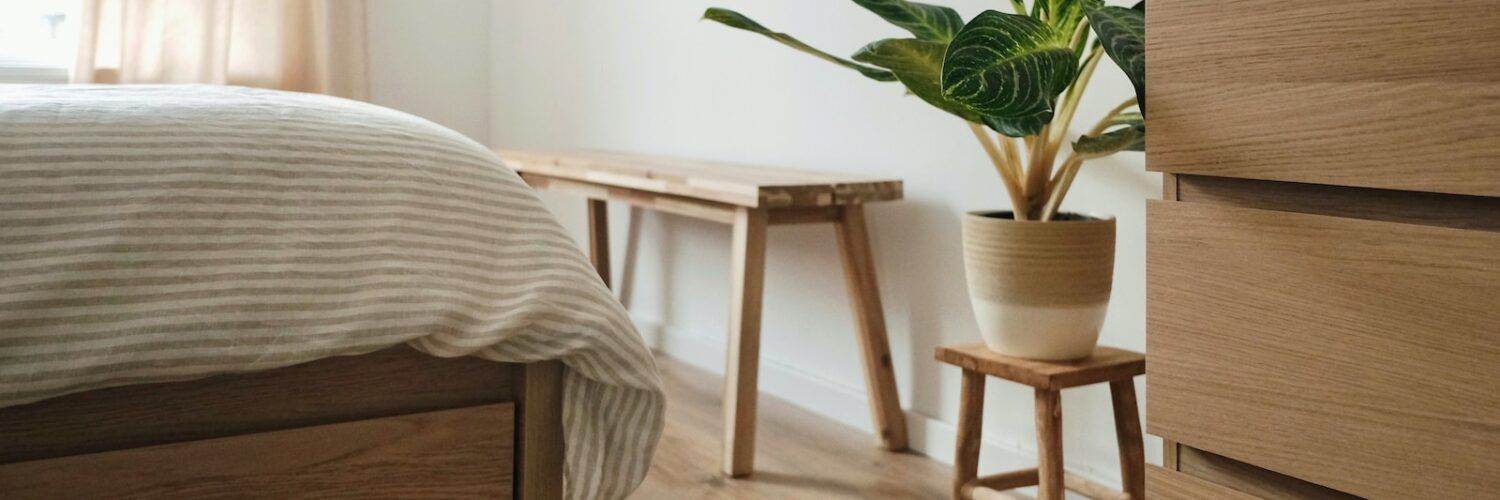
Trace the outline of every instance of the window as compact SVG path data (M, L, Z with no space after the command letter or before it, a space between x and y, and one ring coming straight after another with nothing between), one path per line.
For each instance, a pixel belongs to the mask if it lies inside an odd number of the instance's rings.
M29 0L25 1L0 1L0 83L65 83L68 79L68 71L73 63L78 35L77 24L79 2L62 0Z

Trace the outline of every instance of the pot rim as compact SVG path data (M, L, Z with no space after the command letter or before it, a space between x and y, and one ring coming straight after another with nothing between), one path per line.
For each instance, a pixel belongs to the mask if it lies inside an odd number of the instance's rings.
M1093 223L1114 222L1117 218L1112 215L1105 215L1092 212L1078 212L1074 211L1058 212L1060 214L1069 214L1087 217L1083 220L1052 220L1048 221L1026 220L1019 220L1014 218L1014 210L992 210L973 210L965 212L965 215L991 220L1023 224L1083 223ZM1012 214L1012 218L1001 218L988 216L992 214L1008 214Z

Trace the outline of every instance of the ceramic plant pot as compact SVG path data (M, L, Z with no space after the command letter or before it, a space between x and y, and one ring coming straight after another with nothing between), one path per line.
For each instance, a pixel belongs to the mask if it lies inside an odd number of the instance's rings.
M1093 350L1106 313L1111 291L1116 228L1115 219L1065 213L1048 222L1015 221L1010 211L967 212L963 220L963 242L967 280L972 304L981 334L989 348L1004 355L1043 360L1066 360L1087 357Z

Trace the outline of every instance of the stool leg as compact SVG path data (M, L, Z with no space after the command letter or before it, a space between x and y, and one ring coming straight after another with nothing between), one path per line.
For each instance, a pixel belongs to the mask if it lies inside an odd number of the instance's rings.
M1038 467L1039 479L1037 500L1062 500L1064 496L1064 469L1062 439L1060 391L1053 389L1035 389L1035 412L1038 449Z
M874 423L885 448L894 451L905 450L908 446L907 428L895 381L882 306L876 278L873 259L861 205L849 205L842 208L837 227L837 236L847 287L858 328L866 382Z
M1137 401L1132 379L1110 381L1111 393L1124 490L1133 499L1144 499L1145 482L1144 475L1144 450L1137 406Z
M955 479L953 487L954 499L964 499L963 487L977 477L979 452L981 442L985 379L985 375L979 372L965 369L963 373L960 400L960 413L958 423L955 463Z
M595 199L588 199L588 233L589 237L588 248L591 262L600 276L606 287L611 287L611 277L608 232L607 203L603 200Z
M724 413L725 427L723 472L732 477L747 477L753 469L758 383L758 370L765 249L766 214L763 210L739 208L733 231L731 305L724 396Z

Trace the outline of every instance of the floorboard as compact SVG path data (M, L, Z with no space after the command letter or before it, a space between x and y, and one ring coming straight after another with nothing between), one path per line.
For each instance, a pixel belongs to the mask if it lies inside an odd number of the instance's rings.
M770 396L761 395L755 474L745 479L729 479L720 474L721 434L720 394L722 378L667 357L657 357L668 394L667 425L651 471L633 499L867 499L947 499L952 468L929 458L915 453L892 453L881 450L875 436L817 415Z

